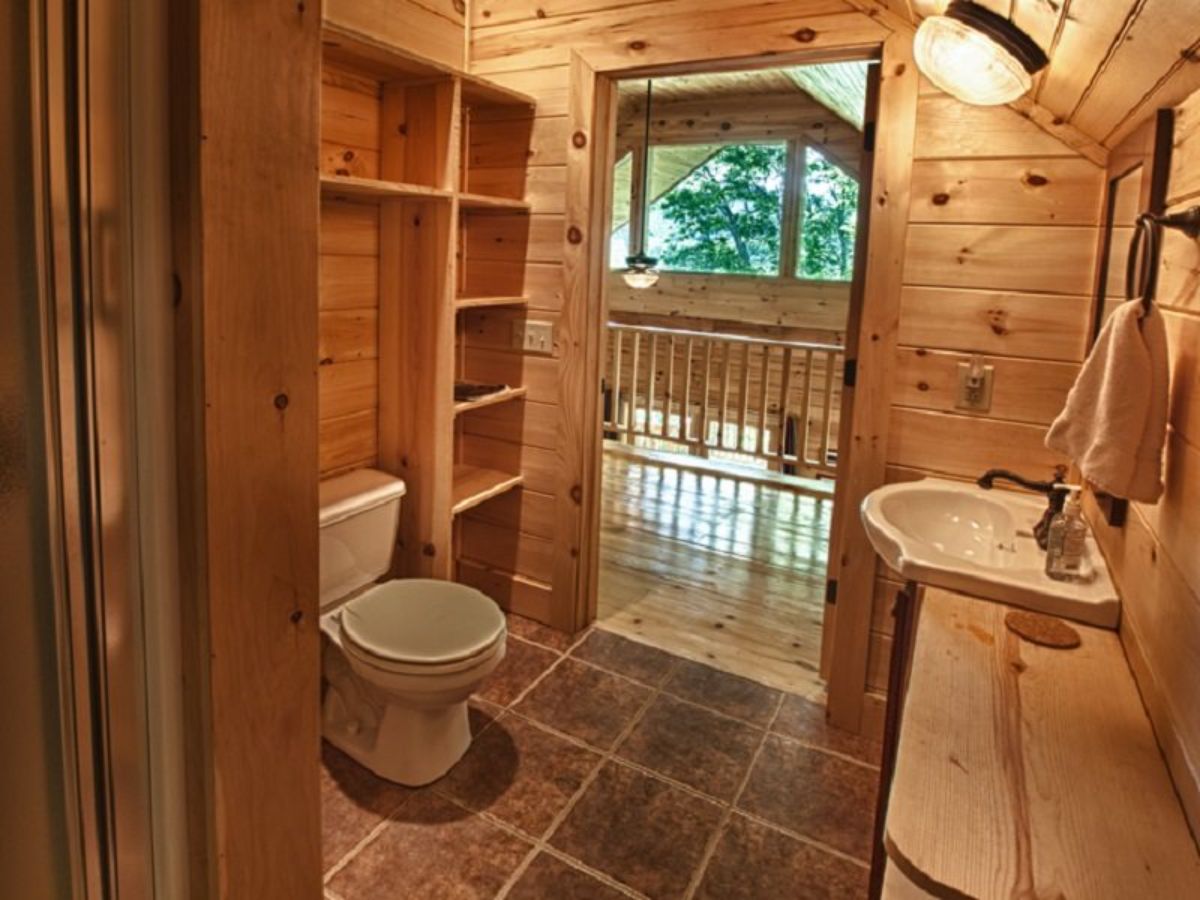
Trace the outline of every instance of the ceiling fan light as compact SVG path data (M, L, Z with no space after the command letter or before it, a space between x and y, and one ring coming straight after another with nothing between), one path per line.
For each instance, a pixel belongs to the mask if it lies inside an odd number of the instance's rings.
M659 281L659 272L656 267L658 260L643 254L627 257L627 268L622 274L623 279L628 286L635 289L645 289L653 286Z
M923 21L914 38L914 56L919 69L940 89L962 101L974 105L999 105L1013 101L1028 92L1032 85L1032 75L1046 65L1047 60L1042 50L1009 20L968 0L953 0L943 16L931 16Z

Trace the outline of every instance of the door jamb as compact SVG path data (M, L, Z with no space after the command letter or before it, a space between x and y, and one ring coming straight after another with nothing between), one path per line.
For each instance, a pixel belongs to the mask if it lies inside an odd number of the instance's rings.
M600 485L602 448L599 394L604 324L608 318L605 285L607 223L610 215L611 169L614 142L610 126L614 110L616 80L850 59L879 59L882 69L873 165L861 211L866 240L858 315L851 315L846 338L847 358L856 361L859 383L844 427L835 504L836 531L831 536L830 577L839 580L838 598L826 611L837 616L822 642L832 640L828 711L831 722L854 732L878 727L865 695L876 558L855 511L869 491L884 483L890 406L889 374L894 362L909 195L918 82L908 35L893 35L876 44L812 52L601 71L576 52L570 61L569 140L567 181L564 342L579 362L576 376L563 378L564 409L580 409L578 442L583 483L570 486L572 544L578 557L555 565L577 564L572 629L583 628L595 618L598 598Z

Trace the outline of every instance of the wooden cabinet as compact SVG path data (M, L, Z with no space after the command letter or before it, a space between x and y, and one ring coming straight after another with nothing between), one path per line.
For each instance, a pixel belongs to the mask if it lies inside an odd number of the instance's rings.
M506 383L502 391L455 402L456 381L488 381L486 366L476 366L464 334L475 311L524 304L524 257L529 234L529 205L523 197L528 140L534 112L531 98L329 23L324 29L321 104L321 285L319 307L321 350L319 361L321 476L373 465L406 480L397 566L400 575L449 578L455 575L456 517L521 485L519 459L493 459L463 424L479 410L523 402L527 391L522 383Z

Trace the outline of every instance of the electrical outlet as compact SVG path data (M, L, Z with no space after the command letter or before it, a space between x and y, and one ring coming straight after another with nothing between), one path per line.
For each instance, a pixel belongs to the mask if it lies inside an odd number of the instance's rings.
M512 332L511 345L515 349L530 353L547 354L552 354L554 341L553 328L553 323L547 321L520 319L512 321Z
M990 410L993 388L994 366L984 364L982 358L974 357L971 361L958 364L958 389L956 403L956 408L984 412Z

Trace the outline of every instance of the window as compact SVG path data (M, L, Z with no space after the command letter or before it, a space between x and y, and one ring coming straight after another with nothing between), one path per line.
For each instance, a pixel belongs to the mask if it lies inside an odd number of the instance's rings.
M785 261L781 256L789 145L783 141L766 143L653 146L650 154L651 176L647 252L658 259L660 269L694 273L741 274L770 277L785 273L802 279L849 280L852 271L858 196L857 181L811 146L794 155L796 165L804 163L802 202L793 203L800 226L795 254ZM632 153L625 153L614 169L614 211L610 250L611 266L619 269L630 252L630 201L636 170Z
M804 204L800 225L796 276L805 279L832 280L850 280L852 276L858 205L858 183L810 145L805 152Z

